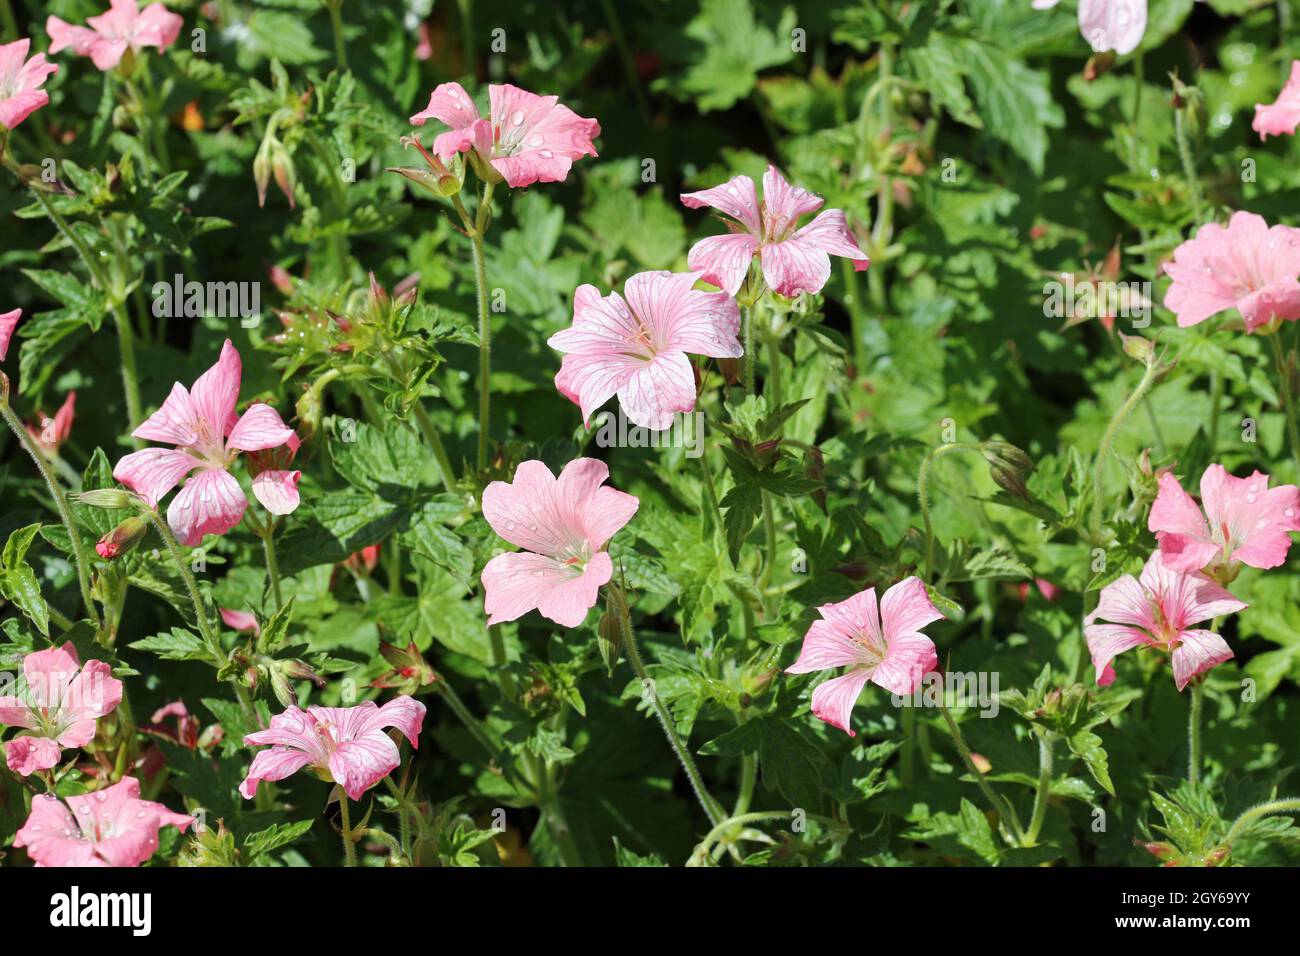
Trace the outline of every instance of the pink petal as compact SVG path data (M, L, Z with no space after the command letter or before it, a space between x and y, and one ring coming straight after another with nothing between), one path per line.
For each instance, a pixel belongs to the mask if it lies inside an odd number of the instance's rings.
M286 515L296 510L300 502L300 496L297 487L302 471L269 470L260 472L252 481L252 490L254 495L267 511L275 515Z
M227 448L235 450L249 452L265 450L287 444L295 434L293 430L285 425L279 413L270 405L263 403L252 404L237 421L226 441Z
M799 218L820 208L823 204L821 197L802 188L791 185L773 165L769 165L763 177L763 233L766 239L779 239L789 234Z
M868 262L868 257L860 248L856 239L848 228L844 212L838 209L832 209L822 213L795 233L794 239L806 242L832 255Z
M182 544L188 547L196 547L207 533L221 535L240 523L247 506L247 500L237 480L225 470L205 467L195 472L171 502L167 515L168 523Z
M846 732L851 738L857 735L850 727L851 711L871 673L867 668L857 668L840 677L823 682L815 688L812 695L811 708L814 715L823 721Z
M5 360L13 333L22 315L22 309L15 309L6 313L0 313L0 361ZM0 122L7 126L13 127L0 116Z
M555 494L565 514L575 515L583 530L583 535L588 547L594 551L602 548L612 536L629 522L639 507L639 498L610 487L601 487L608 477L608 466L598 459L580 458L569 462L562 470L555 487Z
M637 369L618 391L619 402L631 423L655 430L662 430L671 426L676 412L690 412L695 406L696 386L693 366L683 351L666 351L656 355L647 366Z
M1158 630L1158 624L1149 596L1137 579L1132 574L1126 574L1102 588L1097 608L1084 620L1087 625L1100 618L1114 623L1131 625L1152 632Z
M245 778L239 786L239 791L245 799L253 799L261 780L274 781L284 779L313 762L312 755L300 750L291 749L277 745L256 754Z
M1252 128L1260 134L1263 141L1270 135L1294 134L1300 122L1300 60L1293 60L1290 76L1273 104L1256 104Z
M1245 479L1233 477L1221 465L1213 464L1206 469L1201 482L1202 500L1212 528L1225 530L1223 545L1229 552L1229 558L1262 569L1277 567L1285 563L1291 542L1290 531L1300 530L1300 490L1291 484L1268 489L1269 476L1257 471Z
M923 582L915 575L897 583L889 588L881 601L881 616L885 641L891 644L896 638L918 632L929 623L944 619L931 600Z
M30 729L35 729L39 724L38 715L33 714L27 702L19 697L10 695L0 697L0 725Z
M124 456L114 468L113 475L116 480L145 498L151 506L155 506L183 477L201 466L202 462L187 453L174 449L149 448Z
M210 438L219 439L229 433L239 392L242 373L242 363L238 352L228 338L224 343L218 361L196 380L190 391L190 396L200 429L204 429Z
M1172 661L1176 685L1180 693L1192 678L1234 657L1232 650L1219 634L1206 630L1186 630L1179 635L1180 642L1173 652Z
M831 269L829 257L815 242L803 238L793 237L783 242L764 244L760 250L760 259L765 279L770 288L782 296L793 298L802 293L816 294L821 291L830 275Z
M1080 0L1078 12L1079 31L1097 53L1112 51L1122 55L1132 52L1141 42L1147 23L1147 0Z
M938 660L934 643L931 639L918 632L888 639L886 656L876 667L870 670L870 681L898 695L912 694L920 685L924 676L937 668Z
M66 690L80 670L81 664L74 645L69 640L61 646L27 654L23 659L24 676L27 686L27 699L35 707L57 707L63 698Z
M390 737L382 733L373 733L357 739L341 743L329 759L328 766L332 778L339 784L350 799L359 800L365 792L386 776L401 763L398 749Z
M63 750L57 741L46 737L32 736L18 736L5 744L7 766L12 771L24 777L36 772L50 769L58 765Z
M1097 673L1097 683L1104 686L1114 680L1114 673L1110 663L1118 654L1133 648L1152 644L1152 640L1142 631L1135 628L1114 624L1090 624L1085 627L1085 636L1094 667ZM1103 684L1103 678L1110 677Z
M612 578L612 561L606 552L595 553L582 569L564 564L553 558L527 552L501 554L489 561L481 576L485 591L485 608L489 625L514 620L535 609L545 617L565 627L578 627L597 601L599 588Z
M1141 583L1157 600L1161 618L1165 624L1178 629L1245 609L1247 605L1239 600L1215 581L1201 573L1186 573L1173 570L1166 565L1160 552L1156 552L1147 562L1141 576ZM1154 629L1148 628L1153 633L1159 633Z
M752 179L745 175L738 175L725 183L708 189L680 195L683 205L695 209L706 206L714 208L737 220L753 236L761 235L762 228L755 185Z
M56 54L70 47L77 56L88 56L94 43L100 39L96 32L85 27L72 25L56 16L49 15L46 22L46 31L51 41L48 53ZM24 39L16 42L26 44L28 40Z
M379 707L371 721L371 725L380 728L396 727L407 739L413 748L419 749L418 738L427 709L424 704L410 696L402 695Z
M86 717L76 720L65 728L55 739L60 746L67 749L78 749L84 747L93 740L97 727L95 718Z
M31 811L27 820L14 837L13 846L26 849L28 856L43 866L99 866L94 855L93 845L77 836L69 837L64 834L78 834L79 826L66 805L57 798L47 794L38 794L32 797Z
M110 666L102 660L89 660L68 686L62 710L63 718L77 720L101 718L114 711L122 700L123 684L119 679L113 677Z
M807 673L844 666L853 666L866 663L870 658L867 648L857 639L857 632L845 626L842 621L834 619L821 619L813 622L804 636L799 656L795 662L786 669L785 673L798 674Z
M161 3L155 2L144 8L136 21L134 30L135 42L138 46L153 46L163 51L174 43L183 24L183 17L170 11Z
M219 608L219 613L224 623L229 627L238 632L249 632L255 634L260 634L260 626L255 615L249 612L223 608Z
M707 237L696 243L689 251L688 264L691 270L701 272L704 279L732 296L736 295L747 276L753 257L759 246L758 240L748 233L740 232Z
M657 271L637 274L628 279L625 285L625 297L633 314L640 324L636 332L647 336L655 352L661 353L676 350L715 357L740 357L743 351L737 338L740 327L739 308L729 294L700 292L693 287L702 274L696 272L679 274Z
M195 445L199 439L197 414L190 394L181 383L175 383L162 407L132 432L132 437L152 441L157 441L179 446Z
M1169 565L1182 570L1199 570L1213 558L1219 549L1212 541L1203 513L1192 497L1185 492L1177 478L1171 472L1165 472L1160 476L1158 496L1152 506L1148 521L1149 530L1156 533Z

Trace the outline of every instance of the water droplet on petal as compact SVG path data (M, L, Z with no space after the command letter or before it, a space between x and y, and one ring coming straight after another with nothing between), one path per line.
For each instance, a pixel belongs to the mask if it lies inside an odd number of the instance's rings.
M511 114L511 121L513 125L518 126L524 122L525 116L524 112L521 110L517 110Z

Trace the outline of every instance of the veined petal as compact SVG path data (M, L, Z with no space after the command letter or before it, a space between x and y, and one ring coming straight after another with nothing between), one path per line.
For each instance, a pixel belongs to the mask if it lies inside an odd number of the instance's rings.
M745 279L753 258L759 247L759 241L748 232L737 232L703 238L693 245L688 254L688 265L694 271L700 272L705 280L717 286L731 296L736 295Z
M301 471L295 470L270 470L260 472L253 480L251 486L254 495L267 511L275 515L286 515L296 510L300 502L298 487Z
M851 738L857 734L850 728L851 712L863 688L872 674L868 668L856 668L844 675L821 683L813 691L811 705L812 712L819 719L846 732Z
M935 645L931 639L920 633L910 633L888 639L886 654L883 660L871 670L870 681L898 695L911 694L919 687L925 675L936 669L938 661ZM884 600L888 602L888 592Z
M375 732L356 739L341 743L330 756L328 766L332 778L339 784L350 799L359 800L365 792L386 776L400 764L400 755L397 747L391 738L381 732Z
M242 363L238 352L228 338L224 343L218 361L197 379L191 389L190 396L196 418L201 431L205 429L211 438L218 441L229 432L238 398L242 374Z
M757 237L761 232L761 222L755 184L748 175L739 175L718 186L694 192L682 194L680 198L684 206L695 209L707 206L718 210L738 221L750 233Z
M648 365L636 370L618 392L619 401L631 422L655 430L670 428L675 413L691 411L695 406L696 388L693 366L683 351L657 353Z
M279 413L270 405L263 403L252 404L237 421L226 441L227 448L247 452L259 451L277 447L288 443L295 434L293 430L285 425Z
M786 673L797 674L807 673L844 666L854 666L867 663L870 658L867 648L856 638L856 634L837 619L821 619L813 622L804 636L799 656L795 662L786 669Z
M189 454L176 449L148 448L125 455L114 468L113 477L128 488L144 497L151 506L155 506L183 477L201 466L201 462Z
M1216 633L1206 630L1186 630L1179 635L1180 641L1172 655L1172 662L1177 689L1181 692L1192 678L1234 657L1233 652L1227 643Z
M270 749L261 751L256 754L245 778L239 786L239 791L245 799L252 799L255 795L259 783L264 780L273 781L284 779L312 762L312 756L303 751L276 745Z
M848 228L844 212L838 209L832 209L822 213L795 233L793 238L807 243L820 249L829 254L856 260L868 260L868 256L860 248L857 241Z
M150 441L156 441L179 446L190 446L196 444L199 438L197 415L190 393L179 382L174 384L163 406L132 432L132 437Z
M206 534L224 534L240 522L247 507L247 500L237 480L226 471L214 468L202 468L191 476L169 506L167 516L169 525L182 544L188 547L197 546Z
M918 632L928 624L944 618L931 601L924 584L919 577L911 576L895 584L888 589L881 600L881 616L886 643L892 643L898 637Z
M792 298L804 293L816 294L821 291L830 275L831 269L829 257L825 251L812 241L795 236L784 241L764 244L760 250L760 258L764 275L768 285L780 295Z
M439 84L432 92L426 108L410 117L410 124L421 126L429 119L437 119L453 130L459 130L473 125L480 117L477 107L461 85L454 82Z
M1085 627L1085 637L1097 676L1097 683L1104 686L1111 681L1104 681L1108 670L1113 681L1113 670L1110 665L1112 660L1119 654L1130 649L1153 643L1149 636L1137 628L1114 624L1090 624Z

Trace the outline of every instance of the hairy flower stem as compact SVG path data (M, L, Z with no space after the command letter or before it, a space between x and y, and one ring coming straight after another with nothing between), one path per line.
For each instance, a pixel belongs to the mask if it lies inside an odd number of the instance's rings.
M228 662L228 658L217 636L213 633L205 602L199 590L197 582L180 549L180 545L168 525L154 508L144 510L144 515L162 539L181 576L191 600L200 635L207 645L215 666L220 669Z
M1284 798L1259 804L1243 812L1234 822L1223 840L1223 844L1231 848L1233 843L1247 827L1257 820L1265 816L1284 813L1300 813L1300 798Z
M260 536L262 541L266 565L276 612L283 610L283 600L277 559L274 542L274 523L270 522Z
M36 443L13 411L8 400L9 384L7 378L0 382L0 415L34 462L49 491L61 521L69 536L82 599L88 615L98 631L103 623L92 595L89 559L80 534L75 525L66 497Z
M472 219L457 194L451 197L454 206L461 218L466 233L471 239L476 291L479 344L479 430L476 461L478 470L486 468L489 437L490 413L490 330L484 244L483 239L490 217L493 184L487 183L476 214Z
M976 451L980 448L976 442L950 442L936 446L930 451L922 462L918 475L917 494L924 525L925 541L925 570L927 579L933 577L934 569L934 534L928 499L928 486L929 472L933 462L943 455L958 450Z
M974 764L970 749L963 736L958 725L947 708L946 703L940 700L939 709L961 758L972 778L1001 820L1003 825L1009 830L1009 842L1021 847L1028 845L1026 836L1013 807L1009 802L994 791Z
M1046 817L1046 812L1050 795L1053 769L1053 755L1054 737L1048 732L1039 731L1038 736L1040 772L1030 822L1025 835L1025 846L1035 845Z
M1204 684L1202 678L1193 678L1190 689L1188 734L1189 758L1187 779L1190 784L1195 785L1199 784L1202 746L1202 735L1201 728Z
M753 317L754 303L741 304L743 348L742 369L742 380L746 396L755 394L754 318Z
M675 724L659 696L653 681L648 674L637 647L630 619L630 611L625 594L619 586L611 582L606 588L617 609L622 633L622 647L655 711L670 745L686 773L695 794L710 821L715 827L724 820L725 815L721 807L709 792L693 759L678 735Z
M1203 221L1203 201L1200 182L1197 175L1184 117L1184 107L1177 107L1174 112L1176 141L1180 158L1188 185L1192 203L1195 222L1199 224Z
M341 13L342 0L324 0L329 12L337 65L340 70L348 70L348 65Z
M1274 353L1275 363L1279 381L1279 390L1288 428L1288 437L1297 471L1297 477L1300 477L1300 433L1298 433L1295 399L1292 389L1291 368L1284 355L1279 332L1276 331L1266 336Z
M341 834L344 850L346 867L356 867L357 863L350 818L349 804L348 799L340 786L337 791L339 800L341 819Z

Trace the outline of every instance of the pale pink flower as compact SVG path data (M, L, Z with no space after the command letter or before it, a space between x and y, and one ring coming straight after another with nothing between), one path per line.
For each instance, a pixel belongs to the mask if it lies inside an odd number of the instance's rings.
M1080 32L1098 54L1113 50L1120 55L1130 53L1140 44L1147 24L1147 0L1079 0L1078 19ZM1033 0L1032 8L1042 10L1055 7L1060 0Z
M36 421L27 423L27 431L46 454L52 456L57 456L63 443L68 439L74 421L76 394L75 390L71 390L58 410L52 418L47 416L43 411L38 409Z
M0 313L0 361L4 361L7 356L9 345L16 327L21 319L22 309L15 309L6 313Z
M598 121L581 117L559 103L557 96L539 96L508 84L489 85L490 116L482 119L473 101L458 83L442 83L433 91L426 109L410 117L411 124L420 126L433 117L451 128L435 138L433 149L443 163L449 163L456 153L471 150L512 187L526 186L536 182L560 182L567 178L572 162L586 155L597 156L592 140L601 133Z
M147 861L158 848L158 832L164 826L176 826L182 833L194 822L190 816L173 812L160 803L140 799L140 785L135 777L125 777L117 783L95 792L67 797L65 802L47 794L37 794L32 798L31 813L13 841L13 846L25 848L29 857L39 865L49 867L136 867Z
M898 695L913 694L926 674L938 667L937 654L932 640L921 633L921 628L944 617L930 600L923 581L913 575L891 586L878 603L874 586L838 603L824 605L818 609L821 619L814 622L806 633L798 659L785 673L800 674L846 666L850 669L843 675L820 683L812 693L812 712L819 719L856 737L850 726L851 711L868 680Z
M764 203L758 203L753 179L743 174L713 188L681 195L681 202L689 208L713 207L736 220L725 221L730 233L706 238L694 244L688 255L689 268L703 272L706 280L735 296L748 274L753 255L758 254L767 286L785 297L821 292L831 272L830 255L845 257L863 264L870 262L849 230L842 210L826 210L800 229L796 227L799 219L818 210L823 204L821 197L790 184L771 164L763 177Z
M226 625L237 632L247 632L256 635L260 634L260 626L255 615L249 612L225 608L219 608L219 614Z
M609 474L605 462L582 457L566 464L557 479L542 461L532 460L519 464L512 483L493 481L482 494L483 515L496 534L525 551L500 554L489 561L481 574L489 625L515 620L532 610L565 627L578 627L597 600L598 590L612 578L613 566L609 554L602 550L607 541L633 517L639 505L639 498L603 485Z
M27 654L23 661L24 679L20 694L0 697L0 724L23 728L28 732L11 740L5 745L8 768L24 776L56 766L61 758L62 748L84 748L95 736L97 719L112 713L122 698L122 682L112 676L110 667L101 660L89 660L83 668L73 644L67 641L63 646Z
M1148 529L1156 534L1165 564L1173 570L1188 572L1204 569L1213 575L1223 568L1231 578L1240 563L1265 570L1284 564L1291 544L1290 532L1300 531L1300 489L1290 484L1269 489L1269 476L1255 470L1249 478L1234 478L1220 464L1211 464L1202 475L1200 489L1204 512L1170 472L1161 473L1158 495L1150 510Z
M1265 140L1271 135L1294 134L1300 122L1300 60L1293 60L1290 76L1273 104L1256 104L1252 128Z
M693 410L696 397L696 378L688 352L716 358L738 358L744 353L737 336L740 325L739 309L726 292L704 292L692 288L702 273L673 273L658 271L635 274L625 282L625 298L614 292L603 298L594 286L584 285L575 290L573 325L551 336L547 344L565 354L555 379L556 389L580 407L584 420L589 422L593 412L615 394L631 422L658 431L670 427L675 413Z
M1270 228L1261 216L1247 212L1235 212L1226 227L1212 222L1201 227L1193 238L1176 247L1173 260L1164 266L1172 281L1163 304L1175 314L1179 327L1193 326L1218 313L1236 307L1250 332L1277 320L1294 320L1300 317L1300 230L1280 224Z
M21 38L7 44L0 45L0 128L14 129L36 110L48 104L48 93L40 88L48 77L57 72L58 66L47 62L43 53L38 53L27 60L30 38ZM3 358L4 345L0 343L0 358ZM1 323L6 316L0 316Z
M261 452L294 442L297 438L271 405L254 403L239 417L235 413L242 373L241 358L232 343L226 339L218 362L196 380L190 392L177 382L161 408L132 433L134 437L176 445L173 449L151 448L127 454L116 465L113 477L154 505L184 477L190 475L168 508L167 521L183 544L195 547L207 533L222 535L240 522L247 507L247 498L230 469L240 452ZM272 470L259 473L252 485L254 495L271 514L290 514L297 505L297 472Z
M1219 584L1201 572L1185 573L1169 568L1158 551L1147 560L1139 579L1128 573L1103 587L1097 609L1085 618L1085 635L1100 686L1108 685L1116 679L1111 660L1128 649L1145 646L1172 653L1175 682L1180 692L1192 678L1235 656L1225 641L1217 633L1192 626L1248 607ZM1099 618L1111 623L1095 624Z
M135 0L110 0L110 9L104 13L87 19L88 27L74 26L53 15L47 18L46 29L51 39L50 53L54 54L70 47L77 56L89 56L98 69L105 72L116 67L129 48L136 55L146 46L164 50L176 41L183 22L182 17L169 11L162 3L152 3L141 11Z
M269 728L244 736L245 745L272 745L256 755L239 790L245 798L252 799L261 780L280 780L307 766L325 779L339 784L350 799L356 800L400 764L399 750L384 728L395 727L418 749L418 738L426 710L425 705L410 696L400 696L379 707L372 700L347 708L309 707L304 711L294 705L271 719Z

